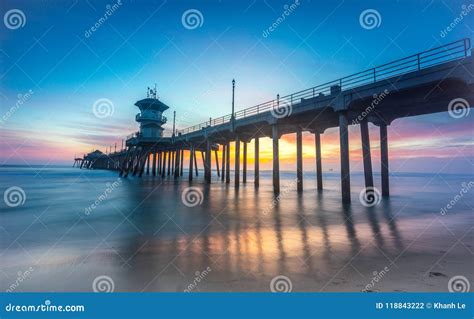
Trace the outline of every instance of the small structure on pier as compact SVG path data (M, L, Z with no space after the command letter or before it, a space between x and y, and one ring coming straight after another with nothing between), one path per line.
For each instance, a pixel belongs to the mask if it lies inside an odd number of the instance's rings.
M170 108L166 105L157 98L156 86L154 90L149 88L148 87L147 98L138 101L134 104L140 109L140 113L136 114L136 120L140 125L140 130L138 133L138 137L145 139L154 139L162 137L164 128L162 126L167 122L167 118L163 116L163 112Z

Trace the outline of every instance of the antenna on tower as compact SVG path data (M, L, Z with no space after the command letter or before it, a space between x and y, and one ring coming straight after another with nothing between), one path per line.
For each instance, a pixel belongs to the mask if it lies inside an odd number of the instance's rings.
M147 98L151 97L150 96L150 87L147 87Z

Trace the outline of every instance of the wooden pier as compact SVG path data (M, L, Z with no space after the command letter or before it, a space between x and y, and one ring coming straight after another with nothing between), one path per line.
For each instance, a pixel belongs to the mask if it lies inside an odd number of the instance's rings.
M374 186L368 123L379 126L381 159L381 187L383 196L389 196L389 165L388 128L395 119L447 111L450 104L454 99L462 98L468 107L474 103L473 59L469 39L463 39L333 81L281 97L234 113L234 93L232 101L232 113L182 130L174 130L170 136L164 137L161 125L167 121L161 114L169 107L156 98L156 91L151 90L147 98L136 103L141 111L136 117L141 129L127 138L124 150L107 154L96 151L75 159L75 164L83 168L116 169L123 178L132 175L141 177L146 171L147 175L179 178L183 177L184 151L189 152L188 181L192 181L194 174L198 177L197 152L202 154L205 182L211 183L212 151L218 180L227 184L231 182L230 161L230 143L234 143L234 184L237 189L241 183L247 183L247 145L254 139L255 150L254 185L259 187L259 138L266 137L272 138L273 156L273 188L275 193L280 193L279 138L286 134L296 134L297 191L303 192L303 153L302 132L311 132L315 137L317 189L323 191L323 176L321 154L321 136L327 128L339 127L340 144L341 192L343 202L349 203L351 198L348 125L360 125L365 185L367 190ZM221 166L218 157L218 149L222 149ZM241 150L243 155L241 164L240 157Z

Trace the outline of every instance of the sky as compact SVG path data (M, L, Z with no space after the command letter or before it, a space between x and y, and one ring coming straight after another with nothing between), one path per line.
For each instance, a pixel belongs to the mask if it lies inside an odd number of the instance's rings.
M236 79L236 111L276 98L277 94L285 95L466 37L473 38L474 10L470 11L449 32L443 32L463 11L464 1L286 1L144 1L140 0L104 1L42 1L7 0L0 3L0 13L4 18L0 28L0 84L1 118L0 164L38 165L71 164L74 157L96 149L104 150L139 129L134 117L138 110L134 103L146 96L146 89L156 84L159 98L171 108L164 114L171 120L173 111L177 112L177 128L184 128L231 112L231 80ZM395 120L389 127L389 150L392 169L402 172L433 172L456 173L473 172L473 114L455 120L444 112L439 114ZM328 129L322 136L323 167L327 170L339 170L339 142L337 129ZM280 144L281 165L283 169L295 169L295 135L283 135ZM359 127L350 126L351 165L354 170L362 170ZM304 168L314 170L314 136L304 133ZM367 9L376 10L379 15L378 25L373 28L364 28L360 20L361 13ZM271 169L271 144L269 138L261 141L262 169ZM370 124L374 169L379 166L378 129ZM106 114L97 114L94 103L107 100ZM269 29L290 5L293 9L276 28ZM6 18L20 10L20 24ZM253 157L253 148L250 144L248 156ZM169 130L172 124L169 120L165 127Z

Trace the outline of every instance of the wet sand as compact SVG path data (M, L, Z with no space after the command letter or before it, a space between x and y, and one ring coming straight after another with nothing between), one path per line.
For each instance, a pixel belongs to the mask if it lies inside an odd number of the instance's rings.
M104 275L112 279L115 291L270 291L272 279L280 275L288 277L293 291L447 291L450 277L461 275L474 282L473 189L468 190L444 216L440 211L462 190L462 183L473 181L473 176L402 174L391 176L391 197L372 207L364 207L359 200L359 193L363 186L363 175L352 175L352 205L344 207L340 200L338 173L325 173L324 178L324 192L317 193L314 173L305 173L304 194L297 194L294 173L282 173L282 196L276 200L272 192L270 172L262 172L260 189L255 190L250 171L248 183L238 189L214 179L210 186L203 184L202 174L192 184L147 176L118 181L116 172L82 170L66 168L31 169L27 168L0 168L2 192L14 185L23 188L27 198L23 206L9 207L3 202L0 217L0 289L18 291L92 291L94 279ZM182 195L190 185L197 188L197 206L187 207L194 203L183 202ZM380 178L375 175L377 188Z

